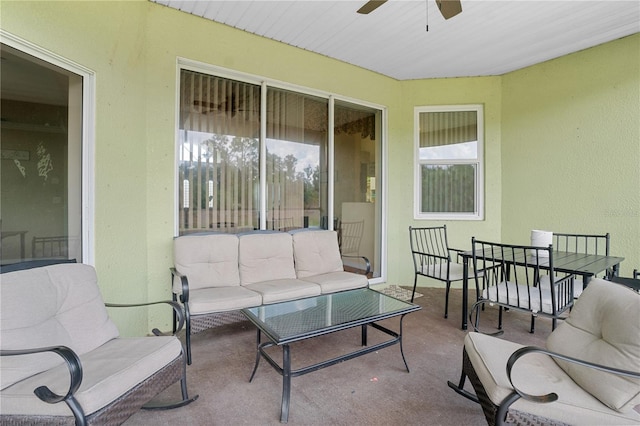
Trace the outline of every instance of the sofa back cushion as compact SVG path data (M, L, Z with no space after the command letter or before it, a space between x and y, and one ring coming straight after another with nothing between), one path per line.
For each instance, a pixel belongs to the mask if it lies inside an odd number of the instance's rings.
M640 294L624 286L600 279L593 278L576 303L568 319L557 328L547 339L547 348L552 351L583 360L625 370L638 371L640 364ZM640 403L640 380L606 373L572 363L556 360L560 367L581 387L612 409L623 412Z
M333 272L343 271L343 264L338 245L337 234L335 231L323 230L304 230L302 231L292 232L295 266L296 273L298 278L303 278Z
M0 349L5 350L29 349L52 346L67 346L80 355L89 352L119 335L115 325L109 318L97 284L97 277L93 267L82 264L61 264L2 274L0 290ZM23 356L15 356L3 357L0 366L0 376L2 388L62 362L62 358L52 353L45 353Z
M177 271L187 276L190 289L196 289L214 287L240 286L238 267L238 249L239 243L237 235L233 234L213 233L204 235L191 235L181 236L174 239L174 265ZM178 294L181 290L179 282L174 282L174 291Z
M283 279L296 279L294 264L292 238L290 234L283 232L260 231L252 233L239 235L239 268L241 285L247 285L259 282Z

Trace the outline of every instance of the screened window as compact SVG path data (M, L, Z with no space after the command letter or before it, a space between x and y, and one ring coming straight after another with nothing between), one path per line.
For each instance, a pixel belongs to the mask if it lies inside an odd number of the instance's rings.
M475 220L483 218L483 170L482 163L483 141L483 111L480 105L420 107L415 109L415 156L416 160L415 183L415 219L464 219Z

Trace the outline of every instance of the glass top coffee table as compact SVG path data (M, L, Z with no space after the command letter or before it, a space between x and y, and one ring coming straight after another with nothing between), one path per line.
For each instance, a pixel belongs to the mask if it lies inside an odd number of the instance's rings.
M272 304L241 310L245 315L257 328L257 344L256 361L250 380L254 377L262 357L283 377L283 388L281 412L281 422L288 422L291 385L291 378L305 374L399 343L401 353L405 368L409 371L402 347L402 322L406 314L419 310L420 306L399 300L368 288L363 288L291 301ZM352 328L361 326L362 349L295 370L291 370L290 343ZM389 340L367 346L367 329L368 325L390 336ZM378 324L377 321L400 316L399 332L395 332ZM282 366L267 353L266 348L281 345L283 352ZM267 342L261 343L261 334L266 335Z

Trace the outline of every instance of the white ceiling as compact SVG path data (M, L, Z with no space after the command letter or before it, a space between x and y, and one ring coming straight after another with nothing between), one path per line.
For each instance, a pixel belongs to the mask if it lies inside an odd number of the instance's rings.
M368 15L355 13L367 0L314 1L310 0L284 1L261 0L211 1L149 0L157 3L352 64L399 80L453 77L499 75L639 32L640 28L640 1L526 0L462 0L462 13L445 21L433 0L390 0Z

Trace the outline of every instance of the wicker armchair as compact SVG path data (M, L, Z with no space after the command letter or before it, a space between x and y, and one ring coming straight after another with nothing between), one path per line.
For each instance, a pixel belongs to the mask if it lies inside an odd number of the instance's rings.
M592 424L605 425L640 424L640 294L626 287L597 278L592 280L579 299L567 320L551 333L544 348L519 345L493 336L472 332L465 337L462 374L459 383L447 382L456 392L481 404L488 425L506 424ZM475 395L463 388L467 377L471 380Z
M1 344L0 351L1 361L0 421L3 425L22 424L121 424L140 408L165 409L187 405L199 397L188 397L186 379L186 367L183 346L175 336L164 336L156 329L152 330L158 337L120 338L116 326L109 318L98 288L95 270L89 265L70 263L60 264L2 273L0 327ZM172 404L160 405L148 404L157 394L177 381L181 382L182 400ZM176 302L167 301L130 305L105 305L112 307L142 306L168 303L179 318L180 328L184 322L180 306Z

